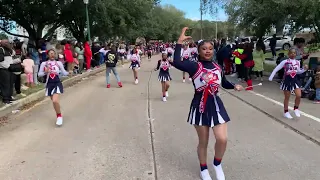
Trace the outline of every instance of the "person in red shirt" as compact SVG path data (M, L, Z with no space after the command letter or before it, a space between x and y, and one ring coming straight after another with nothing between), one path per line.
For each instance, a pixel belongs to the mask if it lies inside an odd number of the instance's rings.
M70 45L68 42L67 44L65 44L64 50L65 60L67 63L67 70L69 73L69 75L71 75L73 70L73 56Z
M84 44L84 54L86 61L86 67L87 71L90 70L91 66L92 52L88 41L87 40Z

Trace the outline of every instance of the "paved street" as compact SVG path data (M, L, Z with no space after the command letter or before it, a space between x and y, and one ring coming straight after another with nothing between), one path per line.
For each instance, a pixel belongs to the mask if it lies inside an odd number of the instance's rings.
M123 82L124 88L117 88L113 77L111 89L105 89L105 74L101 73L67 89L61 100L62 110L65 122L64 126L60 128L55 127L55 115L51 103L47 100L38 104L33 108L11 117L8 124L0 128L0 180L154 180L199 180L199 165L196 152L197 138L194 128L186 122L189 107L193 94L193 88L190 82L182 83L181 79L182 73L173 68L170 73L174 79L171 83L170 96L167 102L161 102L161 87L157 79L158 72L153 72L149 82L150 72L156 65L156 57L150 62L144 60L139 75L140 85L134 85L131 70L126 67L118 69ZM256 88L254 92L232 92L235 96L225 94L221 96L232 120L229 124L229 135L228 148L223 163L227 179L232 180L320 180L320 147L306 138L308 136L315 140L320 140L320 123L316 117L320 117L319 106L313 104L307 100L302 101L301 110L305 113L301 118L289 121L282 118L282 107L274 101L282 102L282 96L278 84L264 81L263 86ZM214 138L211 132L211 140L208 163L213 159ZM273 119L275 118L301 132L302 136ZM213 169L210 165L210 174L214 177ZM257 106L259 110L252 106Z

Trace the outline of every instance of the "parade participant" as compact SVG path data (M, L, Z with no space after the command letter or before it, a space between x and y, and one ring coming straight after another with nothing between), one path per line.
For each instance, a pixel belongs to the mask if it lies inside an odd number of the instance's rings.
M307 68L305 65L305 69L301 69L300 68L300 62L294 58L296 58L296 50L293 48L291 48L288 53L288 59L283 61L278 65L276 67L273 71L269 78L269 81L272 81L273 78L277 72L283 68L284 68L284 76L279 89L283 90L284 94L284 117L289 119L293 118L289 112L288 113L289 98L290 100L291 91L294 91L296 98L295 96L294 112L297 117L300 117L300 112L298 108L299 108L301 97L301 88L300 90L301 83L297 75L297 74L301 74L304 73Z
M119 49L119 53L122 67L124 66L124 62L125 52L126 52L125 48L120 47Z
M161 83L162 87L162 95L163 95L162 99L164 102L168 100L166 99L169 95L168 92L169 86L170 88L169 81L171 81L172 80L169 72L170 66L172 63L172 62L168 60L167 52L163 52L162 55L162 59L158 61L157 68L156 66L155 71L159 70L160 69L158 77L158 79Z
M121 83L119 75L116 68L116 65L118 61L118 58L116 49L115 45L112 45L110 49L111 50L107 52L105 57L106 69L106 76L107 88L110 88L110 77L111 71L112 71L116 78L119 87L122 87L122 83Z
M200 163L200 175L203 180L211 180L209 172L207 168L207 149L209 138L209 134L210 128L212 128L216 139L215 150L215 157L213 162L213 166L215 170L217 179L220 180L225 180L225 176L222 168L221 161L226 150L227 140L227 126L226 122L231 121L224 106L222 101L217 94L220 86L226 89L233 89L240 90L243 88L239 85L234 85L228 81L224 75L220 66L212 60L214 49L213 45L211 41L201 41L198 46L198 50L199 54L197 63L190 61L181 61L181 55L180 53L183 42L192 37L185 36L185 32L188 28L184 27L176 46L173 64L176 68L182 71L188 72L192 78L195 91L194 97L191 104L188 118L188 122L194 126L197 132L199 140L198 149L198 156Z
M46 84L46 96L50 96L51 99L57 116L56 125L60 126L63 124L63 120L60 107L59 100L59 94L63 94L63 86L59 77L59 73L62 73L62 75L67 76L68 72L65 70L63 65L60 61L56 61L55 56L55 51L53 50L49 50L48 53L49 58L48 61L44 62L41 63L39 73L38 71L38 76L42 77L46 75L47 75Z
M151 60L152 54L152 50L153 52L152 48L152 47L153 46L149 45L147 51L148 59Z
M195 44L196 43L191 43L190 46L191 57L191 61L197 62L198 52L197 48Z
M132 68L135 81L135 84L138 84L139 80L138 82L138 73L137 71L140 67L140 63L141 61L139 53L138 55L138 51L137 49L133 49L133 52L131 56L130 55L130 59L131 63L130 68Z
M183 60L181 61L190 61L191 55L190 49L189 48L187 44L186 43L183 47L182 52L180 49L181 53L181 57L179 57ZM185 71L183 71L183 82L185 82ZM189 78L190 82L192 80L189 74ZM175 51L177 49L176 47Z
M167 55L169 60L172 60L172 58L174 51L172 47L170 46L167 47L169 48L166 48Z

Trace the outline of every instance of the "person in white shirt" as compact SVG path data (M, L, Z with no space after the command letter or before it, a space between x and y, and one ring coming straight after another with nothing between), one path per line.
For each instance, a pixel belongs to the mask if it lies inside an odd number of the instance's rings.
M141 59L137 49L133 49L132 55L130 55L129 59L131 62L130 68L132 69L135 81L135 84L138 84L139 80L138 82L138 73L137 71L140 67Z
M168 59L171 60L172 60L172 58L174 51L172 47L170 46L169 45L166 49Z
M288 109L291 92L294 91L295 95L296 95L294 105L294 112L297 117L301 117L300 112L298 108L299 108L301 97L301 88L300 90L301 84L299 77L298 79L298 74L301 74L305 72L308 67L306 65L304 69L300 69L300 61L296 60L296 50L293 48L291 48L288 53L288 55L289 59L285 60L284 60L274 69L269 78L269 81L273 81L272 80L275 75L280 69L284 68L285 73L282 81L280 87L281 90L283 90L285 98L284 99L284 117L289 119L293 118L289 112Z
M125 48L120 47L118 50L118 52L119 54L122 67L124 66L124 59L126 51Z
M183 48L181 52L181 57L182 61L190 61L191 56L191 52L187 44L186 43L183 47ZM185 82L185 72L183 72L183 82ZM189 76L189 80L191 81L192 80Z

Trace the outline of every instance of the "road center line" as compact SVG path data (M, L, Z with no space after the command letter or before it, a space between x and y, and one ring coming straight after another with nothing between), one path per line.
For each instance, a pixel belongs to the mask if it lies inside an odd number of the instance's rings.
M277 101L261 94L257 93L253 91L248 91L251 93L255 95L263 98L280 106L283 107L283 103ZM320 118L318 118L309 114L306 113L300 110L301 115L302 115L311 119L320 123ZM293 110L293 107L289 106L289 109L292 110Z

